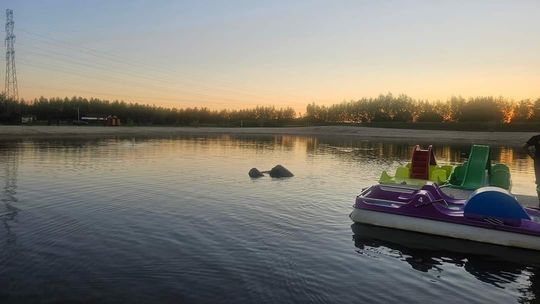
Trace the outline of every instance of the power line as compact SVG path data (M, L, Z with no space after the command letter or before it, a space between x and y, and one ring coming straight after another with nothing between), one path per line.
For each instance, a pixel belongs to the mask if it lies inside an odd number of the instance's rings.
M107 79L111 79L114 81L119 81L124 84L130 82L139 87L141 86L150 86L162 90L167 90L179 93L185 93L207 97L217 97L207 93L194 93L192 91L177 89L173 89L169 86L163 86L163 84L168 83L175 86L175 82L164 80L159 80L154 78L144 77L144 76L134 72L132 73L128 71L115 69L111 69L111 67L103 64L98 64L94 63L90 64L86 62L78 61L74 56L68 56L61 59L54 56L50 56L51 52L45 53L33 50L25 50L25 53L28 53L54 60L59 62L54 64L54 67L61 67L65 68L69 66L65 65L61 65L67 63L77 66L77 70L81 70L79 67L101 72L106 70L107 74L98 78L102 80ZM113 74L119 74L135 78L134 81L130 81L123 78L110 77ZM43 65L43 62L34 62L35 56L33 56L30 61L23 57L23 62L37 63ZM152 84L148 81L160 83L158 84L160 85ZM241 99L232 99L236 101ZM203 92L200 90L195 90L196 91ZM80 76L85 76L79 73ZM138 78L139 82L136 82Z
M178 80L176 79L179 75L175 73L171 74L171 70L168 70L152 67L143 62L132 61L128 61L123 57L98 50L78 45L74 46L61 40L49 37L46 35L23 29L19 29L28 39L51 45L60 49L63 48L77 51L77 54L86 54L110 62L115 65L125 65L133 68L142 69L175 78L173 85L178 85ZM202 85L207 90L209 89L213 91L227 91L232 93L260 98L260 95L244 92L229 88L204 85ZM184 75L181 80L192 89L197 85L201 87L201 83L199 81L192 79L187 79L185 75ZM226 81L216 79L213 81L217 81L226 86L234 85L233 83ZM271 91L262 89L257 90L263 92L265 91L270 94L275 94L275 91ZM306 97L295 96L288 94L295 99L303 99ZM292 104L304 104L303 102L291 101ZM169 80L165 80L161 79L160 82L172 82ZM110 63L106 64L110 67ZM125 70L125 66L121 69Z
M24 60L19 60L19 65L23 67L48 71L54 71L73 76L100 81L107 80L107 83L114 83L130 87L140 87L141 83L131 81L114 77L108 75L96 77L81 73L79 69L67 67L61 67L57 65L50 65L39 62ZM191 94L198 97L198 99L205 98L204 101L215 104L227 103L240 104L247 102L241 100L222 97L215 97L210 95L200 94ZM195 100L189 100L175 99L175 101L182 102L195 102ZM161 90L164 89L171 90L167 87L160 87L156 85L153 86ZM212 99L218 99L222 102L209 101ZM154 97L144 97L150 99ZM126 97L131 97L127 95L124 95ZM121 95L114 95L117 96L123 96ZM158 97L153 99L159 99Z
M18 89L16 73L15 62L15 53L14 44L15 40L14 29L13 10L9 9L6 9L6 22L5 26L6 36L5 40L6 52L6 63L5 86L5 91L6 97L11 99L18 100Z
M40 69L50 71L55 71L66 74L94 80L107 84L117 84L125 86L129 88L151 88L152 90L167 91L172 94L178 94L195 96L201 102L207 102L213 104L229 103L238 105L247 103L258 104L262 103L260 97L256 98L251 98L244 96L237 98L230 98L215 94L215 92L210 92L197 89L190 90L178 88L174 82L166 79L162 80L146 77L135 71L115 68L110 65L98 62L90 63L74 56L52 51L43 52L38 48L32 47L24 43L19 43L25 47L22 56L19 53L19 65L36 69ZM282 102L281 106L290 106L290 102ZM84 69L89 70L88 74L83 73ZM107 71L95 76L95 72L102 72ZM197 102L193 99L188 102ZM108 95L121 96L115 94ZM181 101L180 98L175 101Z
M56 46L61 45L65 48L88 54L89 55L94 56L98 58L108 60L116 64L120 63L126 65L137 68L141 68L147 71L153 71L162 74L167 74L171 76L177 77L177 74L171 74L171 71L147 66L147 64L143 62L137 61L128 61L124 58L120 56L91 48L80 46L74 46L61 40L49 37L43 34L38 33L30 31L23 29L18 29L26 34L33 36L32 40L44 42L50 45ZM220 82L227 84L233 84L231 83L220 80ZM28 36L25 37L29 38Z
M33 50L25 50L24 53L28 53L36 55L28 58L25 57L19 58L19 65L36 69L40 69L50 71L55 71L73 76L96 80L101 82L106 81L106 84L118 84L129 87L144 88L153 87L154 90L159 90L160 92L167 91L172 94L177 94L192 95L201 102L208 102L214 104L226 103L240 104L252 101L246 98L230 98L204 93L199 93L192 91L184 90L164 85L164 81L156 81L153 79L145 77L136 77L139 75L108 68L105 66L101 67L96 65L77 61L75 57L69 56L63 59ZM95 75L82 73L81 67L83 68L98 72L107 71L108 73L97 76ZM130 77L114 77L114 74L122 74ZM46 60L35 60L37 56L48 59ZM154 80L155 84L151 83L146 80ZM288 106L288 103L280 103L284 106ZM188 102L194 102L197 101L193 99ZM74 65L74 66L65 65L66 63ZM50 62L51 59L58 62ZM221 101L216 103L215 99ZM181 99L176 99L176 101L181 101Z
M106 93L94 91L84 91L78 88L70 90L48 87L57 91L65 91L96 94L104 96L142 99L146 102L152 100L172 103L176 102L196 104L202 102L217 105L241 105L249 104L253 105L268 103L268 96L255 95L245 92L239 92L229 88L217 88L199 83L195 85L180 85L176 79L177 74L170 74L166 71L158 69L145 63L131 62L122 57L77 45L73 45L58 39L35 33L22 29L17 29L26 35L21 39L29 40L29 45L23 43L23 57L19 59L19 65L32 69L60 72L69 75L101 82L99 87L112 90ZM143 96L135 96L131 89L139 90L154 90L169 96L165 97L161 94L154 95L154 97ZM290 101L272 102L278 106L287 107L292 104L296 106L300 105L304 106L304 102ZM227 91L232 92L240 98L228 98L217 94L217 91ZM130 88L130 94L115 94L118 89L118 85ZM172 94L187 95L189 99L185 98L170 98ZM155 73L149 74L145 71L153 70L167 78L156 77ZM84 69L90 70L88 74L84 74ZM71 84L80 88L82 84ZM143 68L146 73L140 73ZM95 74L104 71L108 73ZM88 84L82 86L88 88ZM47 45L44 49L43 44ZM49 77L45 79L53 79Z
M200 96L192 99L185 99L155 96L144 96L129 94L130 95L122 94L117 94L109 92L105 92L82 90L79 88L75 88L70 90L65 88L55 88L47 85L47 89L58 91L73 92L77 92L85 94L93 94L112 97L115 98L122 97L132 99L131 101L136 101L136 99L152 100L156 101L167 102L196 103L198 99L205 98ZM48 72L53 71L59 72L70 76L79 77L92 80L103 80L103 76L97 77L93 77L89 75L81 73L79 69L60 67L56 65L49 65L38 62L30 62L26 60L19 60L19 66L26 68L48 71ZM206 98L203 100L207 103L217 105L222 105L226 103L228 105L244 105L246 101L243 101L220 97L222 98ZM121 84L131 85L125 83L126 79L121 79L106 77L106 79L111 79L116 80ZM25 85L24 88L46 89L43 87L35 87ZM283 104L279 106L285 107L289 105Z

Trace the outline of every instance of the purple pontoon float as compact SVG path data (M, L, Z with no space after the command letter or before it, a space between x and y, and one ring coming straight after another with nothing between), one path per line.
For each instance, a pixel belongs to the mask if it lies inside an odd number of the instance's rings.
M350 217L355 222L449 237L513 247L540 250L540 211L522 207L514 197L506 190L496 187L483 187L472 193L468 199L455 199L445 194L434 184L424 186L420 189L413 189L396 185L375 185L366 189L358 196Z

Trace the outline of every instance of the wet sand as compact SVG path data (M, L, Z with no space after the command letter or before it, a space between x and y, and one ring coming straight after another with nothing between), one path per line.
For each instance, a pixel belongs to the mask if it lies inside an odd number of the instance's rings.
M520 146L529 138L538 133L532 132L485 132L463 131L421 130L361 127L349 126L284 127L270 128L263 127L257 128L231 128L209 127L105 127L83 126L0 126L0 140L62 138L128 137L152 137L192 135L292 135L330 137L352 137L356 139L416 143L438 143L485 144L511 146Z

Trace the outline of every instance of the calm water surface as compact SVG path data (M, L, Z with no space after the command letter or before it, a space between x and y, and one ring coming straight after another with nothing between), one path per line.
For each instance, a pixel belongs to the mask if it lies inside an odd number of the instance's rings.
M288 136L243 138L221 136L186 138L0 142L0 303L44 302L223 303L255 302L260 303L384 303L401 302L508 303L533 302L540 297L540 257L536 253L444 239L368 226L352 225L348 217L355 197L362 188L375 183L383 169L392 170L409 159L412 145ZM511 166L514 193L535 195L532 162L520 151L505 147L494 147L493 158ZM246 175L250 168L268 169L281 163L297 176L277 181L268 177L252 180ZM469 146L436 146L436 154L440 162L459 162Z

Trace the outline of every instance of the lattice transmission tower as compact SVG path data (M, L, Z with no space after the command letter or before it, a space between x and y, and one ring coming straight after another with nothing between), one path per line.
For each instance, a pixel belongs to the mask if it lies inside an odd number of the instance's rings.
M15 51L14 46L15 40L14 29L13 10L9 9L6 9L6 22L5 26L6 34L5 42L6 50L6 63L5 86L5 91L6 97L11 99L18 100L18 89L16 73L15 62Z

